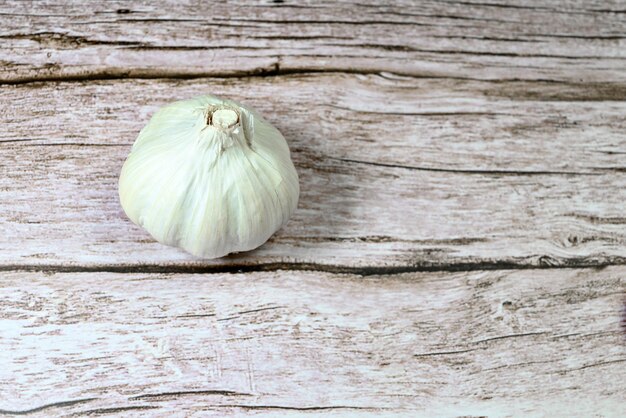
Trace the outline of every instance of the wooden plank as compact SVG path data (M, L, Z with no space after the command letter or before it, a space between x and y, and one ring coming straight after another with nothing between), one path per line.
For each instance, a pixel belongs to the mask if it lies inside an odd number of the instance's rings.
M512 415L625 416L626 269L626 185L626 27L624 1L568 0L552 4L539 1L402 1L381 5L370 2L236 2L207 4L199 1L75 2L9 0L0 4L0 295L0 415L58 416L113 415L136 416L352 416ZM206 93L223 95L256 107L287 136L301 180L301 205L289 224L259 250L214 261L199 260L156 242L125 218L117 199L117 175L136 135L157 107L174 100Z
M344 71L368 73L386 71L407 75L500 80L549 80L616 83L622 86L626 78L626 25L623 1L561 1L551 7L540 1L520 3L510 0L494 2L436 1L402 1L381 5L377 2L335 2L331 4L258 1L254 5L232 2L212 7L201 1L180 1L95 2L39 1L34 3L9 0L0 4L0 63L0 82L11 83L50 79L81 79L135 77L188 77L268 73L273 74L315 71Z
M267 78L184 80L146 80L5 86L0 92L3 101L0 164L0 267L7 269L44 265L71 268L76 265L112 268L191 268L275 268L278 264L333 271L349 271L367 274L382 270L485 268L562 265L583 266L625 262L626 236L623 206L626 196L624 101L601 101L602 91L592 86L581 89L571 85L545 87L542 83L494 83L373 76L329 74ZM155 109L169 101L207 92L217 93L255 106L287 136L301 180L301 205L288 225L260 250L212 262L196 260L178 250L158 244L124 216L117 198L118 173L136 135Z
M414 416L419 411L439 411L443 415L487 415L518 414L541 415L550 411L569 416L623 416L626 354L620 322L626 288L626 267L611 267L603 269L578 269L443 273L416 273L365 279L357 276L285 271L245 274L189 275L90 273L41 273L3 272L0 278L0 412L31 411L33 416L85 415L107 410L177 416L223 416L233 413L303 415L308 413L344 416Z

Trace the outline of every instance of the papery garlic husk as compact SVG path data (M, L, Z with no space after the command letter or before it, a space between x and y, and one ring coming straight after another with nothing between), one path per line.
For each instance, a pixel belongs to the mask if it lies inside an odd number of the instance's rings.
M298 176L291 160L289 148L282 134L255 111L232 101L207 95L187 100L176 102L159 109L140 133L122 169L119 184L119 195L123 209L131 220L145 229L159 242L181 248L194 255L206 258L217 258L231 253L251 250L260 246L287 222L297 205L299 194Z

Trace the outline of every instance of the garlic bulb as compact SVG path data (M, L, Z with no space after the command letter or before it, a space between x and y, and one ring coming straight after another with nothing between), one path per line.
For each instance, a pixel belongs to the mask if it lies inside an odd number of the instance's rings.
M119 184L119 194L122 207L131 220L144 228L159 242L181 248L197 256L209 258L221 257L230 253L251 250L263 244L275 232L285 224L297 205L299 194L298 177L290 157L290 152L284 137L255 111L232 101L208 95L170 104L158 110L140 133L122 169Z

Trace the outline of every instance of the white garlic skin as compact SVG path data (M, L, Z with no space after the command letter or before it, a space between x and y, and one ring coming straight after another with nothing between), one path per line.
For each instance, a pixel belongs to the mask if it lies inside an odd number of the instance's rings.
M282 134L253 110L232 101L208 95L170 104L158 110L140 133L122 169L119 182L119 194L122 207L127 215L134 223L143 227L159 242L181 248L198 257L217 258L231 253L251 250L263 244L286 223L297 206L299 194L298 176L291 160L289 148Z

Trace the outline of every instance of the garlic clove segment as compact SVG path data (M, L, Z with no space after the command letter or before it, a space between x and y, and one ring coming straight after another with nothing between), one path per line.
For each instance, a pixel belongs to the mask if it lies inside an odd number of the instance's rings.
M218 258L234 252L248 251L260 246L287 222L297 205L299 194L298 176L291 160L289 148L282 134L256 112L233 101L207 95L170 104L158 110L140 133L122 169L119 181L119 194L122 207L131 220L145 229L158 241L164 244L179 247L196 256L208 258Z

